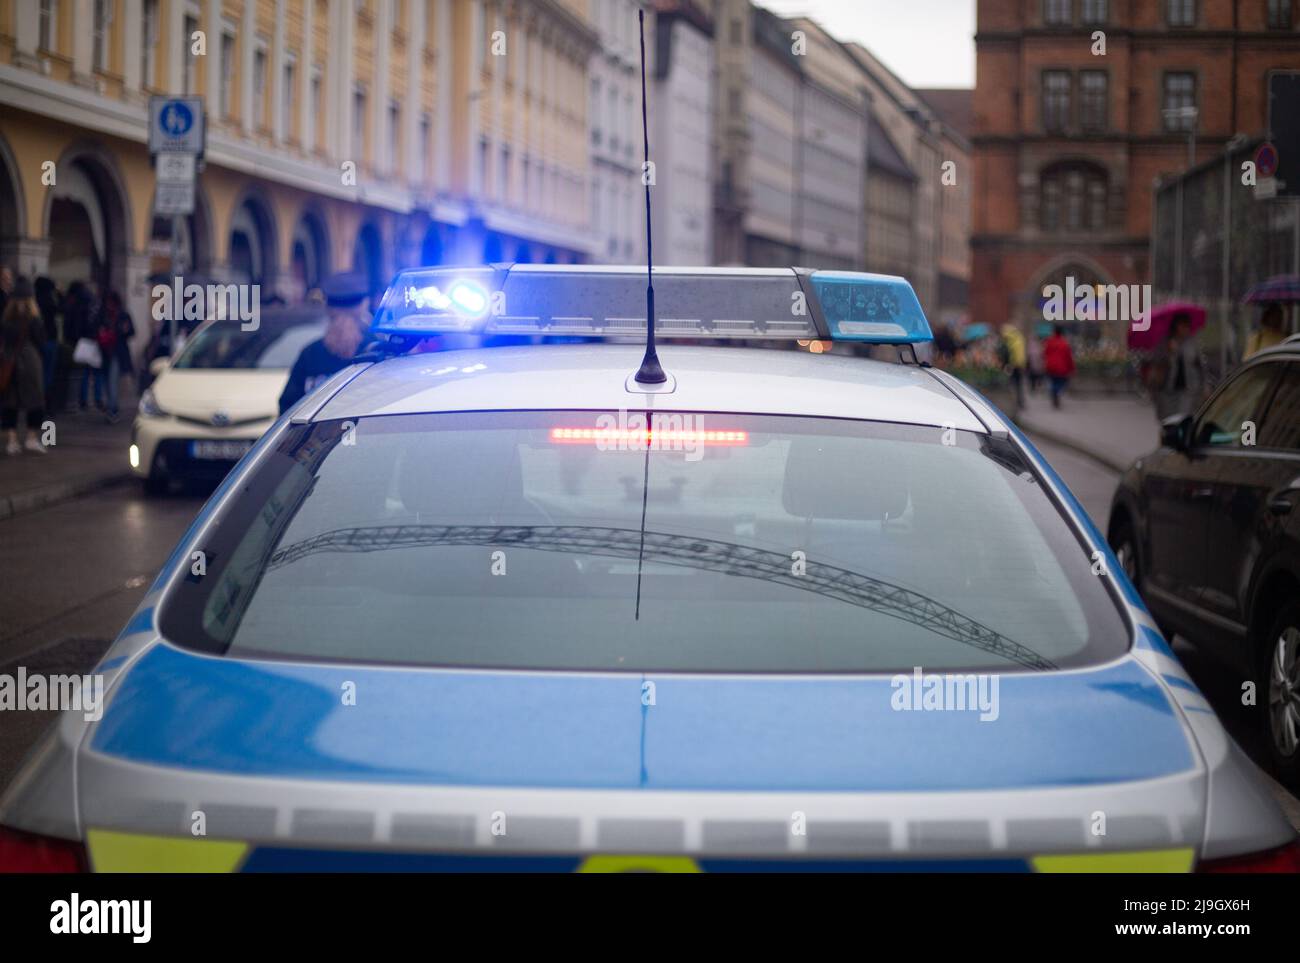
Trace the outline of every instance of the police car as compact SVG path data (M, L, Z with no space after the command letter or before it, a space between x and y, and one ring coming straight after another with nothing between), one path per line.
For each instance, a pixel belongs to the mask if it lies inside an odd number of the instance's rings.
M107 678L103 714L66 713L0 802L0 868L127 870L550 870L985 869L1012 871L1295 870L1300 862L1295 833L1169 649L1100 535L1058 477L1009 421L967 386L914 358L931 333L912 289L902 278L796 269L656 269L658 353L646 350L646 271L619 267L519 266L399 274L373 321L380 348L302 399L256 444L199 515L97 671ZM899 361L720 345L717 341L873 345ZM471 338L514 345L410 353L410 348Z

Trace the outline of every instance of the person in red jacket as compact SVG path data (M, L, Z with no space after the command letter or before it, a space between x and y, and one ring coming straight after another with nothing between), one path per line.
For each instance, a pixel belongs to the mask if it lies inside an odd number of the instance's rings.
M1044 368L1050 382L1050 390L1053 406L1059 408L1061 395L1075 371L1075 364L1071 348L1060 325L1055 325L1052 336L1045 341L1043 346Z

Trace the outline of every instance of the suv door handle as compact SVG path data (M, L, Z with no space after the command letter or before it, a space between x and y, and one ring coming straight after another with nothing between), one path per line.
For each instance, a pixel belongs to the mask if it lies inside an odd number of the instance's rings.
M1190 497L1194 499L1206 499L1212 497L1214 493L1214 489L1209 487L1203 487L1192 490Z
M1279 516L1289 514L1295 506L1287 496L1281 495L1273 497L1268 503L1268 508L1271 513Z

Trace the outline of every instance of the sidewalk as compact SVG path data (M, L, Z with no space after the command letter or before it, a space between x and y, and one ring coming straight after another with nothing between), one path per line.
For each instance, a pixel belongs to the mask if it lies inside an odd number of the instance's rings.
M131 428L136 403L134 393L124 384L121 417L116 425L107 424L103 413L93 408L78 413L64 412L49 418L55 423L56 443L45 456L26 452L7 457L0 448L0 520L85 494L131 477L128 459Z
M1031 395L1015 419L1026 432L1088 456L1117 472L1124 472L1134 460L1158 447L1160 428L1153 407L1131 395L1077 396L1066 393L1060 409L1054 409L1045 394Z

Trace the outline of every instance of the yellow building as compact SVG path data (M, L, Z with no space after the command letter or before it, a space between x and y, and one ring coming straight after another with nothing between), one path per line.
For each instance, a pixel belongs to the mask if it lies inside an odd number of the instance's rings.
M198 179L196 208L179 240L189 272L257 284L290 300L328 273L356 267L382 287L397 268L418 263L469 263L487 260L582 262L592 253L588 220L587 65L597 40L583 0L0 0L0 264L61 282L87 278L120 289L139 318L147 315L149 276L170 270L171 218L154 217L155 179L147 147L147 103L151 94L192 94L203 97L207 120L206 161Z

